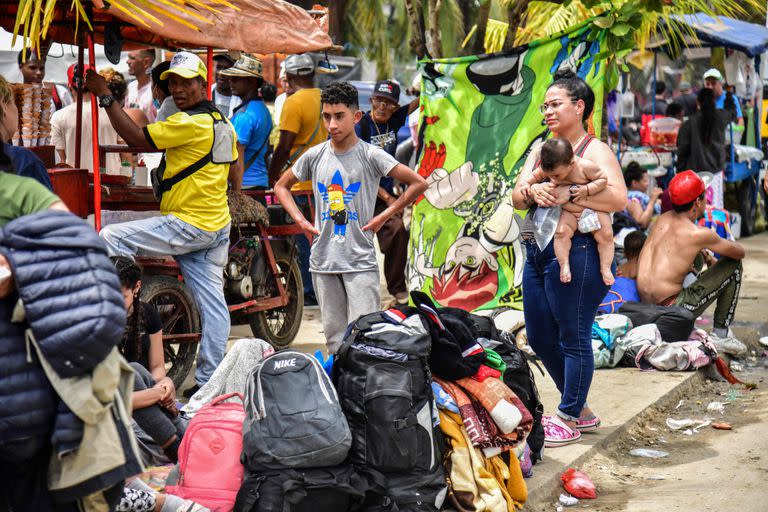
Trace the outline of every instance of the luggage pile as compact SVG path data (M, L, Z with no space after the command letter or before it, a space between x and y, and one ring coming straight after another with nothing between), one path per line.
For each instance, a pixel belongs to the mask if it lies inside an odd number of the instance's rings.
M542 409L528 361L509 336L496 330L492 320L449 308L436 308L425 294L413 293L414 307L401 307L362 316L349 326L329 376L315 357L292 350L279 351L262 360L250 371L242 403L228 405L224 415L224 396L202 409L194 418L182 442L182 448L196 437L198 461L185 463L176 491L194 483L198 490L186 494L212 509L251 512L436 512L440 510L498 511L519 509L528 497L520 459L533 464L540 456L543 444ZM205 499L205 472L209 477L210 499ZM231 435L233 422L241 427L236 440ZM212 422L211 412L218 412L220 422ZM224 478L219 468L228 468Z

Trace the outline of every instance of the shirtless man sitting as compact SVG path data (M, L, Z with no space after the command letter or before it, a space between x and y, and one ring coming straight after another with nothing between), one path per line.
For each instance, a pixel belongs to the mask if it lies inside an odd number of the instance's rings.
M695 222L705 207L705 184L694 171L684 171L673 178L668 188L673 209L661 215L656 222L640 253L637 283L642 302L664 305L679 305L700 316L712 302L717 301L714 317L714 334L722 339L726 337L736 309L742 273L742 260L746 253L741 245L721 238L712 230L698 226ZM683 287L684 278L691 271L697 256L707 249L722 256L720 260L703 273L687 287Z

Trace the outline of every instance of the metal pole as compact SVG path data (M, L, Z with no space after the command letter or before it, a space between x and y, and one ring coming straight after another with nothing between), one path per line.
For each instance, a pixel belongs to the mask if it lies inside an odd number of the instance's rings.
M655 119L656 105L656 90L657 80L656 76L657 70L657 53L658 52L654 51L653 56L653 65L652 88L652 119Z
M212 93L213 71L213 51L212 47L208 47L207 50L207 99L210 101L212 98Z
M101 228L101 191L99 141L99 109L96 95L90 94L91 104L92 140L93 157L94 211L95 228L98 233ZM96 65L95 58L93 35L92 32L87 32L87 40L90 66L95 70Z
M753 96L754 105L753 109L754 127L756 138L755 142L757 148L761 148L761 137L762 115L762 77L760 77L761 59L761 55L757 54L754 59L754 80L758 88L756 92Z
M622 94L619 100L619 104L621 108L619 113L618 136L618 142L617 159L621 167L621 150L623 122L623 95L626 91L627 87L627 74L622 72Z
M81 155L82 133L83 122L82 118L83 98L83 94L82 87L77 87L76 94L77 107L76 110L76 132L74 168L81 168ZM82 42L82 38L80 38L78 49L77 69L82 71L84 64L84 48Z

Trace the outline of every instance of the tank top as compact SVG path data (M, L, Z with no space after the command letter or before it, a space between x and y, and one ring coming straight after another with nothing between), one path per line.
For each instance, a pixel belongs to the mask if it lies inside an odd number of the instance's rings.
M533 238L535 230L533 219L533 216L538 206L535 202L529 209L527 214L523 221L521 228L521 237L525 239ZM592 135L588 134L579 145L574 152L574 154L579 157L583 157L589 144L595 139ZM540 164L540 158L536 160L533 170L536 170Z

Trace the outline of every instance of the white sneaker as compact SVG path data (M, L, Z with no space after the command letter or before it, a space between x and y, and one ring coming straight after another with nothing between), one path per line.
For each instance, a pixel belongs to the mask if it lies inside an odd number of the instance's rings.
M732 335L730 329L727 337L721 338L714 333L714 332L710 334L710 339L713 344L719 353L723 353L735 356L739 356L747 351L747 346Z

